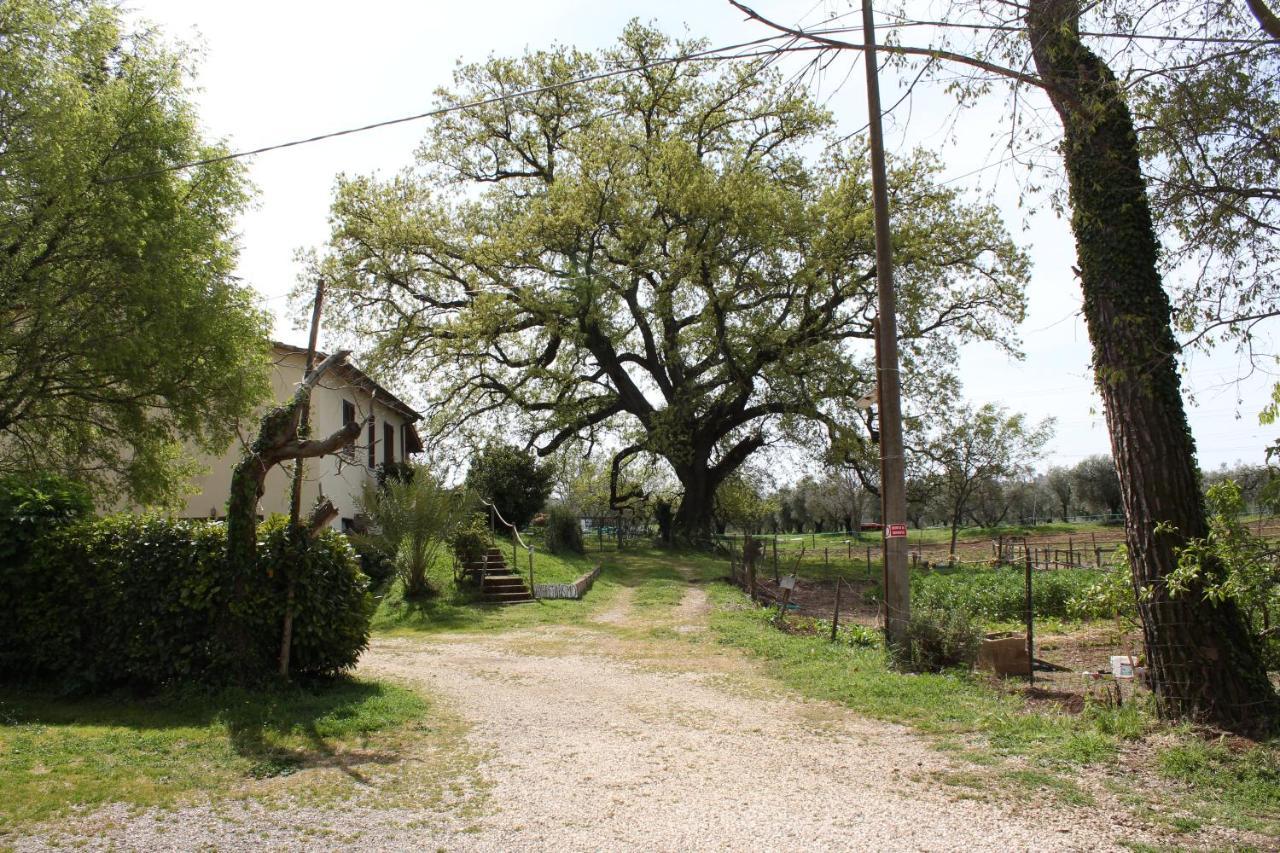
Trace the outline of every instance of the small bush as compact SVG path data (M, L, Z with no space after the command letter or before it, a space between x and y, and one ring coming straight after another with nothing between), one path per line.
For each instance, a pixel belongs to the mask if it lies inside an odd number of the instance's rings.
M475 515L469 522L459 525L450 537L449 544L458 562L463 565L481 560L493 545L493 541L489 527L483 516Z
M265 573L268 582L258 587L261 600L260 619L254 627L254 634L268 637L274 650L279 641L288 572L295 576L295 599L290 671L304 674L334 675L354 667L360 654L367 648L374 603L367 593L368 582L360 570L353 550L343 535L327 528L314 538L301 541L288 535L287 520L278 516L261 527L258 557L259 573Z
M955 667L970 668L976 660L982 635L969 616L960 609L945 610L913 608L908 622L905 648L896 648L891 650L899 666L911 672L938 672Z
M579 518L565 507L553 507L548 514L544 537L545 547L550 553L558 555L570 553L584 554L585 550Z
M395 574L396 566L394 559L383 549L362 537L349 537L349 541L353 548L361 569L370 580L374 586L382 585Z

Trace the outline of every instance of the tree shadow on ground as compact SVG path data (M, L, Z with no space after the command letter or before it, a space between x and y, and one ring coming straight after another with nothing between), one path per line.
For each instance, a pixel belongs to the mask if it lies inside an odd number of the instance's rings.
M357 764L394 762L397 756L367 751L351 752L336 747L342 737L360 733L362 726L358 722L363 707L384 697L388 689L381 684L338 678L258 690L236 688L218 691L182 690L145 695L123 690L101 695L71 698L46 686L0 686L0 726L37 726L42 728L99 727L158 733L223 727L233 751L250 762L250 775L257 777L284 775L310 766L333 766L360 782L366 781L353 768Z

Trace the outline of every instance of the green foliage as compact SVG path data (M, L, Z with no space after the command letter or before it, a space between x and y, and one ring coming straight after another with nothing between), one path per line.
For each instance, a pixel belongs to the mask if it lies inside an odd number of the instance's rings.
M270 640L270 651L274 651L284 613L286 580L294 578L294 610L290 671L306 675L335 675L353 669L368 644L373 605L365 575L361 572L353 550L345 536L327 527L314 537L290 535L287 518L276 515L261 527L256 570L258 600L254 608L260 615L251 629L254 636Z
M31 477L7 476L0 478L0 571L23 564L29 557L31 547L40 536L57 528L83 519L92 513L92 500L87 489L78 483L55 475L46 475ZM10 612L1 603L0 612Z
M465 506L465 498L454 489L444 486L432 472L421 466L413 466L400 471L399 475L385 478L378 487L366 487L360 507L368 517L372 531L356 537L393 558L398 572L405 582L406 594L411 597L429 594L431 590L426 579L427 569L452 533Z
M471 462L466 477L466 488L473 494L493 503L503 518L518 529L526 527L535 514L542 508L551 492L555 472L549 463L539 464L531 455L508 445L495 443L487 446Z
M1235 481L1227 480L1209 487L1206 493L1206 501L1209 511L1209 536L1189 540L1179 552L1177 568L1167 576L1168 587L1172 595L1197 595L1210 602L1230 600L1238 604L1248 620L1270 667L1280 667L1280 638L1271 627L1273 614L1280 615L1280 554L1274 544L1252 533L1241 519L1244 509L1240 486Z
M1072 595L1067 606L1068 615L1073 618L1084 619L1113 616L1136 618L1137 610L1131 570L1126 546L1119 545L1109 566L1092 581Z
M1025 578L1022 568L1001 567L993 569L961 569L953 571L937 571L912 577L912 605L932 609L962 611L976 618L991 621L1014 621L1022 619L1025 613ZM1092 570L1060 569L1033 572L1032 605L1036 617L1081 618L1098 618L1114 615L1115 611L1108 601L1086 599L1086 591L1105 577ZM1132 592L1129 596L1132 611Z
M463 565L480 561L494 543L486 517L476 514L468 521L456 526L448 540L457 563Z
M380 586L396 575L396 563L393 556L388 554L380 547L360 536L349 537L361 569L370 579L374 586Z
M62 527L39 539L28 562L10 567L0 577L0 598L12 603L9 640L0 651L0 672L11 677L54 678L69 687L96 689L118 684L149 686L191 682L211 684L253 680L272 673L285 606L286 568L296 576L293 671L300 674L332 674L351 668L367 643L370 606L365 580L344 537L328 531L303 546L286 535L283 520L273 520L263 527L259 570L241 575L228 567L224 527L218 523L173 521L151 517L116 516ZM233 643L228 632L230 592L235 585L243 587L234 616L248 644Z
M256 307L252 289L235 281L234 224L248 197L242 166L228 161L169 172L167 166L223 153L202 140L189 91L187 60L151 31L127 31L120 6L104 2L13 0L0 5L0 126L5 129L0 162L0 376L0 471L57 470L89 484L101 505L122 494L144 503L175 500L193 466L183 440L214 454L226 449L238 417L248 414L267 392L266 315Z
M569 553L584 554L585 549L579 517L563 506L554 506L548 513L544 536L545 548L549 553L557 555Z
M950 415L921 453L930 461L928 479L932 491L946 510L951 529L951 547L954 554L959 528L980 490L996 487L1006 480L1024 475L1053 434L1053 419L1047 419L1038 425L1030 425L1021 413L1010 414L1001 406L986 404L976 409L964 408Z
M323 272L333 284L328 316L355 335L374 340L374 364L431 376L441 424L469 438L489 422L474 415L503 410L545 451L608 433L628 436L615 461L665 460L683 486L688 505L674 516L679 536L702 540L709 531L712 492L721 480L768 441L789 439L816 446L841 433L863 442L867 432L851 404L874 386L869 318L875 314L874 247L866 150L831 141L832 116L762 63L665 62L651 72L575 84L551 95L450 112L431 125L415 166L388 180L358 176L340 181L333 207L332 257ZM915 151L891 163L891 192L912 201L895 209L895 273L908 393L947 395L956 344L974 338L1007 342L1022 313L1027 260L1008 237L993 207L964 203L959 192L934 180L939 164ZM559 85L609 67L635 66L702 48L633 21L613 46L593 54L562 47L460 66L446 103L472 102L494 91Z
M954 668L971 668L976 659L982 638L981 632L966 612L958 608L938 609L913 606L906 628L904 647L889 649L899 667L908 672L939 672Z

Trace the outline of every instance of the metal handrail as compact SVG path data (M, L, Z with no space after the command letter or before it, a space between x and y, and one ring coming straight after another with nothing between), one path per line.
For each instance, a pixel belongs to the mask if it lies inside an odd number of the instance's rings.
M529 585L531 594L536 598L536 593L534 589L534 577L533 566L534 546L526 544L515 525L507 521L501 514L494 503L488 500L482 499L481 503L490 508L493 517L500 521L511 530L513 538L513 568L519 573L516 548L518 543L520 547L525 548L529 555Z

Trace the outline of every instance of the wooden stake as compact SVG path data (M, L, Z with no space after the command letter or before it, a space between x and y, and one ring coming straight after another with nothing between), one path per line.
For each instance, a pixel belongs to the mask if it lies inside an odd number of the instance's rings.
M842 581L837 577L835 600L831 633L831 641L834 642L836 640L840 611L841 591Z
M1025 611L1026 633L1026 648L1028 659L1028 675L1029 685L1034 685L1033 625L1032 565L1032 561L1028 558L1025 565Z

